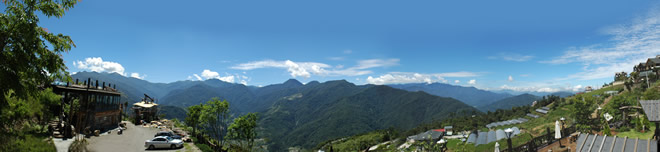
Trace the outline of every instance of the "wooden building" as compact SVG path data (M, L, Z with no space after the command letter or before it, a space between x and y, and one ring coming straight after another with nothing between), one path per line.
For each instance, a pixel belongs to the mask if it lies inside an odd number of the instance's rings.
M65 113L63 108L60 113L61 126L72 126L74 129L67 127L63 131L63 135L66 137L71 137L74 131L79 134L84 134L89 135L96 130L103 131L115 128L121 120L121 93L117 91L114 86L111 89L110 84L106 86L104 81L101 85L97 79L94 83L89 79L81 83L76 80L76 83L72 84L68 82L65 84L53 84L51 87L53 88L53 92L62 96L62 105L70 105L76 101L78 106L69 106L68 108L69 113Z
M141 101L134 104L133 105L134 114L135 118L135 124L141 124L141 120L147 123L154 120L158 120L158 114L157 116L158 110L158 104L156 104L154 99L145 94L143 95L145 96Z

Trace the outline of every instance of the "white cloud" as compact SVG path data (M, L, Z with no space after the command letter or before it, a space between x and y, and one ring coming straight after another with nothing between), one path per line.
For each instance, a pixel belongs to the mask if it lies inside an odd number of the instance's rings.
M194 77L199 81L204 80L197 74L193 74Z
M141 75L138 73L131 73L131 75L130 75L132 78L143 79L147 76L145 75Z
M605 32L612 36L611 44L599 44L587 46L569 48L563 55L547 61L542 61L542 63L557 64L578 63L583 65L582 72L577 73L570 75L565 79L589 80L605 78L612 78L615 72L619 72L623 71L632 72L632 67L640 62L644 62L648 58L654 57L660 53L660 11L655 9L645 16L637 19L628 25L622 25L612 28L606 29Z
M296 62L289 60L281 61L267 60L251 62L235 65L237 66L229 67L233 69L246 70L250 70L262 68L280 68L285 69L289 72L292 77L303 77L308 78L312 75L331 76L355 76L368 74L373 72L366 69L381 67L387 67L391 66L398 65L399 59L371 59L369 60L364 60L358 61L357 65L353 67L345 68L342 66L333 67L329 65L324 63L312 62Z
M470 80L469 79L468 84L474 85L475 83L476 85L476 80L474 79Z
M345 50L342 52L345 54L351 54L353 51L349 49Z
M520 92L547 92L547 93L563 91L573 92L577 92L583 90L583 85L578 85L572 86L568 84L565 86L555 85L547 83L545 85L539 84L533 84L525 86L515 86L503 85L498 88L498 89L503 90L510 90Z
M409 75L403 74L388 74L382 75L378 77L374 77L370 76L366 78L367 83L374 84L382 85L383 84L393 84L414 83L431 83L444 80L445 79L435 79L431 77L433 76L427 75L423 75L418 73L414 73Z
M123 72L125 71L124 67L120 64L116 62L105 61L100 57L90 57L92 58L87 58L83 61L77 61L73 63L76 67L80 69L93 71L96 72L100 72L117 73L125 76L126 74Z
M460 84L460 80L455 80L454 83L458 84L459 82Z
M487 57L490 59L499 59L509 61L522 62L527 61L535 57L531 55L523 55L515 53L499 53L498 55L494 56Z
M362 60L358 61L358 65L355 67L353 68L358 69L365 69L377 67L388 67L398 65L399 59L371 59L367 60Z
M548 93L552 92L556 92L561 91L561 89L552 87L534 87L536 86L530 87L519 87L513 86L503 85L498 89L506 90L510 90L520 92L548 92Z
M582 85L576 85L578 86L574 86L572 90L574 92L580 91L580 90L582 87Z
M219 79L219 80L231 83L234 83L235 81L235 77L233 75L229 75L227 76L221 77L219 73L217 72L206 69L201 73L201 77L208 80L209 79ZM195 76L197 76L196 73Z
M330 60L339 61L344 60L344 57L329 57L328 59Z
M510 82L514 81L513 77L510 75L509 74L508 81Z
M217 72L206 69L204 69L201 74L193 74L192 76L188 76L189 81L190 80L195 80L199 81L211 79L216 79L227 82L232 83L239 83L245 85L247 85L250 80L250 78L244 75L236 74L231 74L227 73L223 76Z
M401 72L392 72L376 77L370 76L366 78L366 82L370 84L376 84L380 85L385 84L391 84L414 83L430 83L439 82L446 83L449 81L444 78L447 77L474 77L479 75L471 72L459 72L439 73L425 74L421 73Z

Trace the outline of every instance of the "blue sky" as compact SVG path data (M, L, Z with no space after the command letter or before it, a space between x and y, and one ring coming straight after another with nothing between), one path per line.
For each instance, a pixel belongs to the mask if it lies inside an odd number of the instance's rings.
M439 82L491 90L508 89L520 91L545 91L578 90L586 86L599 86L606 82L611 82L615 71L631 71L634 64L660 53L660 15L657 2L641 0L630 1L452 1L288 1L124 1L82 1L61 19L42 19L40 25L56 33L63 33L72 37L78 47L63 55L70 72L85 71L113 72L154 82L171 82L183 80L200 80L216 78L230 82L259 86L283 82L294 77L302 82L344 79L357 84L422 83Z

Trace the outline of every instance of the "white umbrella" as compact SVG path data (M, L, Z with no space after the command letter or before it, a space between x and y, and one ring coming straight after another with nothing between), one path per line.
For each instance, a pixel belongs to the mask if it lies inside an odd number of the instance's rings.
M556 121L555 126L555 137L556 139L560 139L561 138L561 134L560 130L561 132L560 126L560 122L558 121Z
M500 146L498 142L496 142L495 147L495 148L494 152L500 152L499 146Z

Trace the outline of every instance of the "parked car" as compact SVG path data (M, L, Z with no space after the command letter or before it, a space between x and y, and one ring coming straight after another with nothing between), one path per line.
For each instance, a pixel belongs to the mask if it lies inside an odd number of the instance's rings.
M172 137L164 136L160 136L156 137L151 140L146 140L145 143L145 147L149 149L162 148L170 148L174 149L175 148L179 148L183 147L183 141L179 139L173 139Z
M182 139L182 137L178 135L173 133L174 132L166 131L161 131L157 133L154 137L161 136L166 136L171 137L175 139Z

